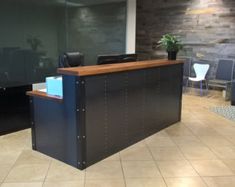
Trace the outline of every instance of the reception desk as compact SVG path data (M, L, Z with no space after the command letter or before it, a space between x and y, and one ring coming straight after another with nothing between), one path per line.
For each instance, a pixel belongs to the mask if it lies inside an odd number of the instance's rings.
M62 75L63 81L63 97L47 95L46 93L38 91L29 92L31 107L32 139L33 149L48 155L80 169L83 169L127 147L181 120L181 108L183 65L182 61L153 60L118 64L80 67L74 68L58 69L58 73Z

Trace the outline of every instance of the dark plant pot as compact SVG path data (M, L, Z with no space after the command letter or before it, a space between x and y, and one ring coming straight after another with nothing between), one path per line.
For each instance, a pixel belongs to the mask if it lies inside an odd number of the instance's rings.
M177 56L177 51L168 51L168 60L176 60Z

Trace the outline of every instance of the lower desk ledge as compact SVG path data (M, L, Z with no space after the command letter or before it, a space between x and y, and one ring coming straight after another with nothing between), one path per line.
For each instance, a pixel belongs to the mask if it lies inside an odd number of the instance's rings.
M38 97L43 99L52 100L59 102L63 102L63 97L56 96L52 95L48 95L46 92L40 91L31 91L27 92L27 96L28 95L32 97Z

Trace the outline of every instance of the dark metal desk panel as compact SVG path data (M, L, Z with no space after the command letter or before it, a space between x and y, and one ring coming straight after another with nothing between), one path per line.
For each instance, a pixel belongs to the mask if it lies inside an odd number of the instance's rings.
M100 76L84 77L86 94L85 98L86 114L85 129L86 127L86 167L119 151L167 127L180 120L182 85L182 64L178 64L167 67L160 67L142 70L129 71L129 72L114 73Z

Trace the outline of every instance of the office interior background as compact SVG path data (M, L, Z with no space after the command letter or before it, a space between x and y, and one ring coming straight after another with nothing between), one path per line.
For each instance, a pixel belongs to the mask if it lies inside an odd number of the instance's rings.
M46 76L54 75L58 66L58 58L60 54L66 51L81 51L86 57L86 65L91 65L96 63L96 57L98 54L119 53L125 52L126 16L126 3L122 1L118 2L99 5L99 2L89 1L59 1L55 0L49 1L17 1L1 1L1 22L2 26L1 33L1 87L10 87L31 84L37 82L44 82Z
M15 136L14 132L21 134L13 147L17 146L23 142L30 141L31 136L29 132L30 125L30 101L25 92L45 88L45 78L52 76L58 76L57 70L60 55L65 52L76 51L83 53L85 60L85 66L96 65L98 55L134 53L138 54L138 61L144 60L167 59L167 52L156 45L163 34L171 33L180 37L185 48L178 53L178 58L193 64L198 63L211 65L207 74L207 80L213 80L216 76L219 60L226 60L235 61L235 0L99 0L1 0L0 5L0 146L2 139L10 137ZM234 122L210 113L210 107L230 105L230 101L223 101L221 89L209 90L209 95L199 96L197 90L192 93L184 90L182 122L156 136L162 147L169 148L165 153L166 157L171 154L181 159L181 154L186 158L186 162L190 162L191 166L177 162L174 158L168 158L174 166L173 159L176 163L174 176L168 173L165 177L161 167L164 163L158 168L164 181L153 181L149 183L139 178L148 178L148 175L136 175L136 183L126 177L124 171L124 184L113 180L111 175L105 178L109 181L101 180L95 182L112 186L132 186L144 185L175 186L172 184L184 184L200 186L234 186L235 157ZM204 165L211 171L205 171L198 166L195 160L203 161L216 160L213 164ZM9 172L2 177L0 171L0 186L5 183L15 183L8 181ZM157 157L149 147L151 141L147 140L147 153L151 152L153 158ZM40 181L41 186L48 185L45 174L45 180ZM183 164L187 166L186 172L180 173ZM231 100L235 97L235 87L231 97ZM198 150L190 150L189 146L198 148ZM122 164L122 152L118 157ZM7 156L0 154L0 158L6 159ZM27 177L26 178L19 183L27 183ZM232 80L235 78L235 67L234 69ZM76 172L71 168L66 171ZM192 171L192 176L186 175ZM192 177L192 183L187 183ZM142 142L136 147L141 147ZM71 181L74 177L68 177ZM134 152L130 151L130 156ZM158 154L162 151L157 150Z
M232 1L182 1L176 4L171 1L159 1L153 4L153 1L137 1L137 7L136 12L132 8L128 9L126 1L78 1L61 0L59 1L41 1L39 2L27 0L22 1L17 0L13 1L1 1L1 45L0 56L1 70L0 74L1 80L1 87L11 87L30 84L38 82L43 82L46 76L55 74L58 63L58 56L65 51L81 51L86 57L86 65L91 65L96 63L96 58L98 54L121 53L128 51L128 45L136 45L136 51L141 59L155 59L165 57L165 52L156 47L156 43L164 33L170 32L180 36L185 46L180 55L184 57L207 62L211 65L209 75L210 79L215 76L216 66L219 59L234 59L234 34L232 30L234 27L233 17ZM136 43L135 37L133 16L137 16L136 29ZM130 51L134 51L133 46ZM128 18L130 19L127 25Z

